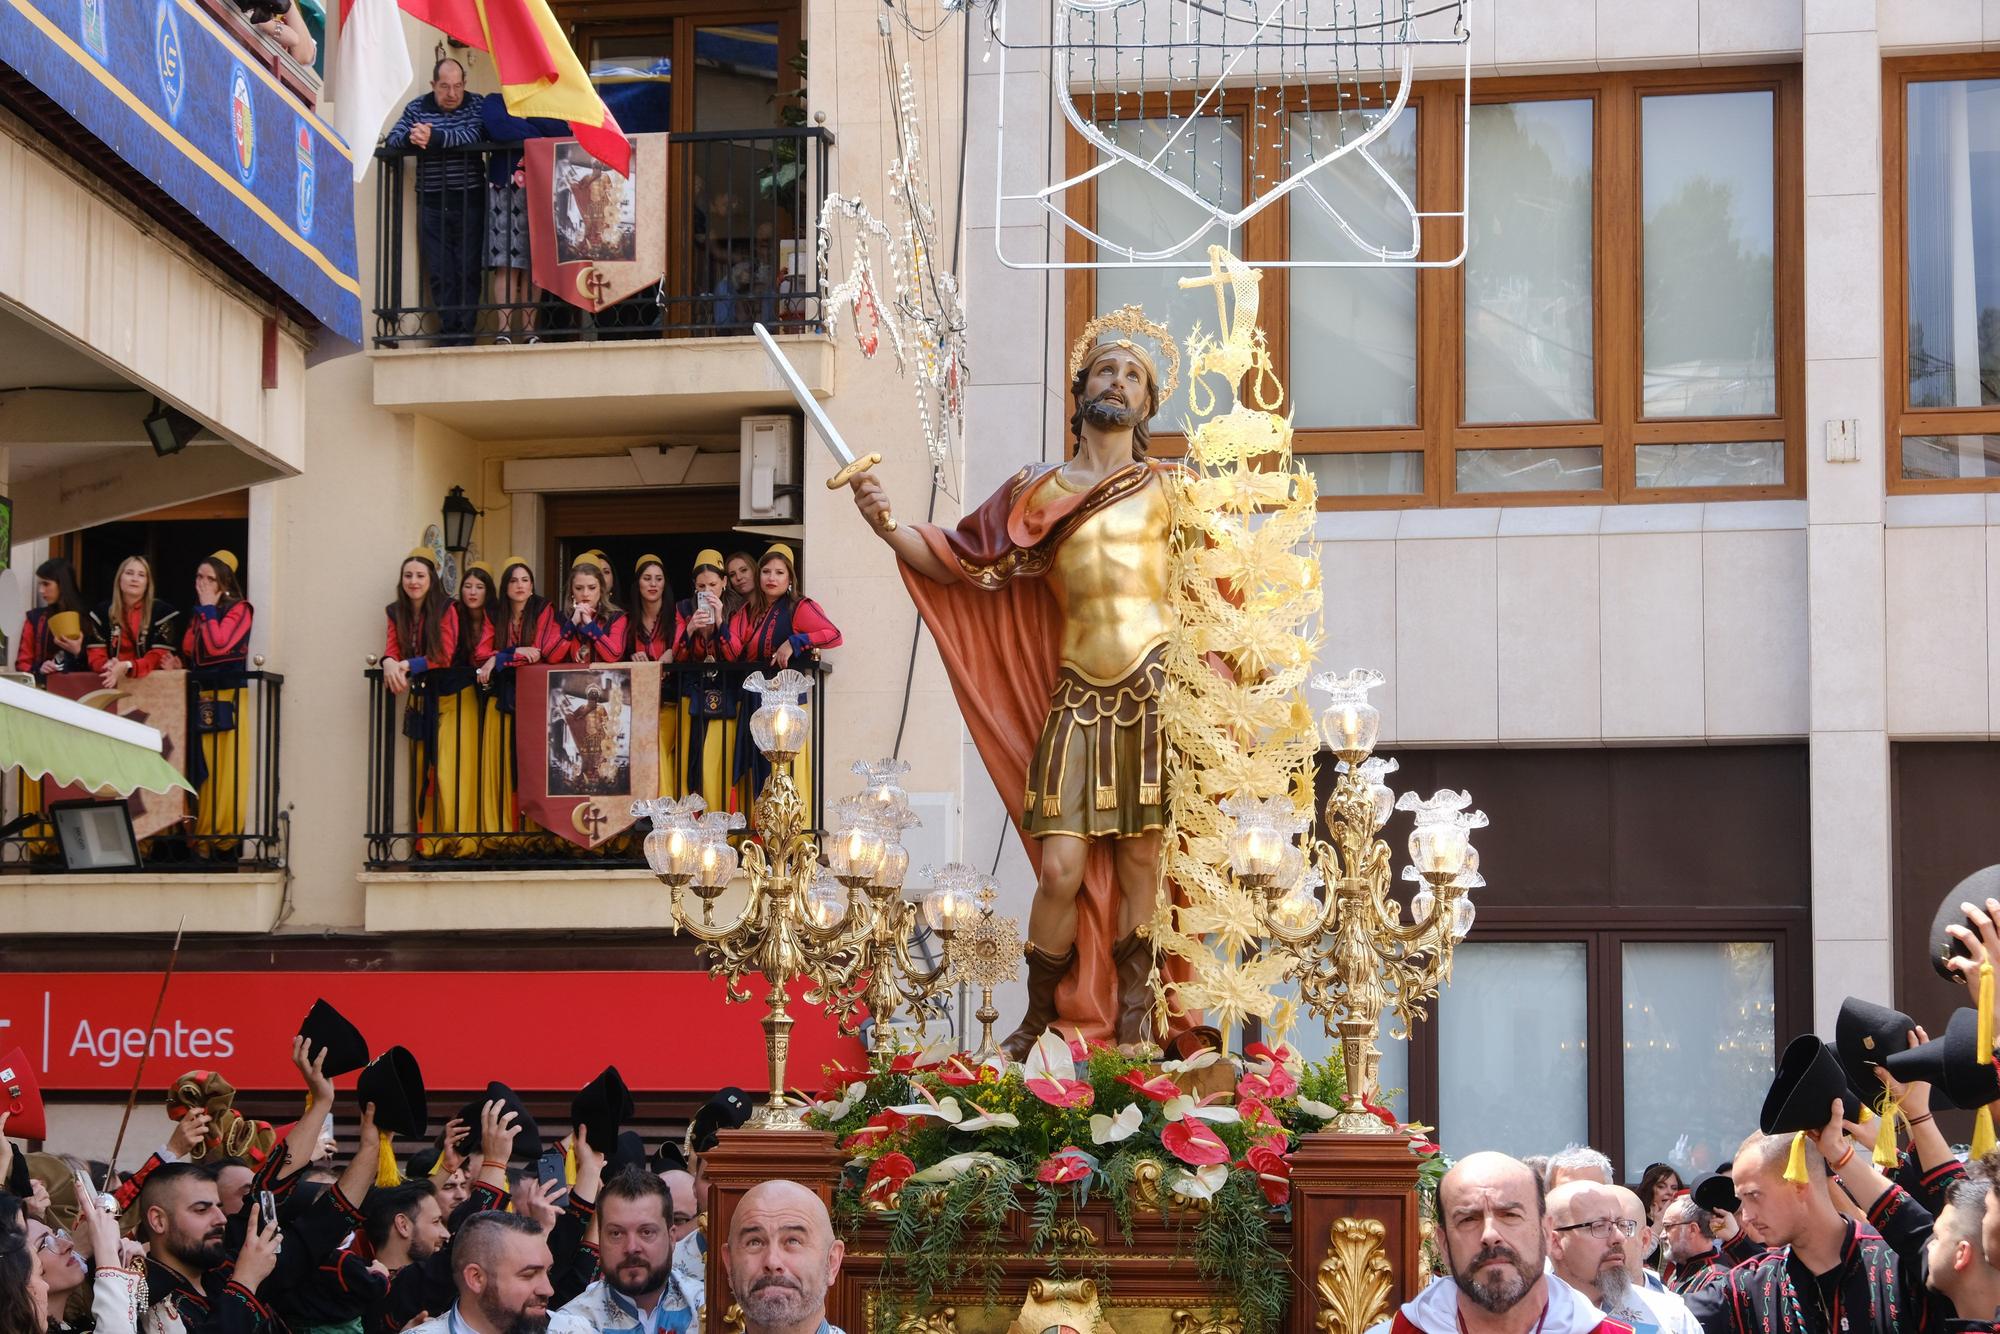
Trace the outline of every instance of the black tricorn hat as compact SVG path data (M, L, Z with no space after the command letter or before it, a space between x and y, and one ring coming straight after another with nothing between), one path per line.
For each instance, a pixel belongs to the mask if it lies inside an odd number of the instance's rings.
M1891 1074L1901 1082L1923 1082L1932 1086L1931 1106L1974 1109L2000 1099L2000 1073L1996 1073L1990 1052L1982 1057L1978 1051L1977 1010L1963 1007L1953 1013L1943 1036L1894 1054L1885 1063Z
M634 1115L635 1105L625 1082L615 1066L608 1066L573 1098L571 1108L572 1124L581 1132L592 1149L603 1155L610 1155L617 1146L620 1128Z
M518 1095L507 1085L494 1081L489 1083L485 1092L460 1110L458 1117L469 1128L458 1144L461 1154L469 1154L480 1149L481 1121L484 1104L497 1100L516 1116L516 1136L513 1149L513 1160L533 1163L541 1157L543 1149L541 1136L538 1125Z
M662 1143L651 1158L651 1168L657 1172L664 1172L669 1170L690 1171L690 1165L681 1145L669 1140Z
M1963 879L1944 896L1931 925L1929 938L1930 962L1940 976L1953 981L1960 980L1957 974L1946 967L1948 959L1969 957L1966 947L1946 931L1952 925L1971 927L1959 905L1969 903L1983 910L1988 897L2000 899L2000 865L1993 865L1975 872Z
M1698 1207L1709 1211L1719 1210L1734 1212L1740 1208L1740 1202L1735 1192L1732 1178L1724 1173L1714 1172L1697 1177L1690 1188L1690 1196Z
M369 1063L368 1045L356 1027L324 999L317 999L298 1029L298 1035L309 1040L309 1060L323 1050L326 1054L322 1072L329 1077L336 1077L361 1069Z
M1881 1096L1881 1084L1873 1071L1892 1054L1906 1049L1909 1035L1916 1026L1913 1020L1903 1012L1854 997L1843 1000L1836 1022L1835 1050L1851 1087L1868 1104L1875 1104Z
M697 1112L691 1123L689 1138L695 1152L705 1152L716 1144L719 1130L739 1128L751 1118L752 1107L748 1096L740 1088L728 1087L719 1092Z
M384 1132L408 1138L421 1138L428 1133L427 1099L420 1068L414 1056L405 1047L397 1046L389 1049L364 1069L357 1083L357 1099L364 1105L374 1103L376 1124Z
M1807 1034L1794 1039L1785 1049L1760 1113L1760 1129L1768 1135L1820 1130L1826 1125L1833 1099L1840 1098L1846 1120L1858 1120L1861 1106L1833 1049L1815 1035Z
M647 1154L644 1143L636 1131L625 1130L618 1133L613 1148L607 1157L605 1168L606 1179L628 1168L647 1169Z

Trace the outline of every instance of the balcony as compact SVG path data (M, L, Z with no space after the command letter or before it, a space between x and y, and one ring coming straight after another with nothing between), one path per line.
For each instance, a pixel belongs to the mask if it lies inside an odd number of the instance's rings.
M426 887L431 921L438 915L436 886L474 874L475 893L492 894L495 877L508 877L527 887L586 874L601 888L607 873L625 873L646 899L658 898L640 846L649 825L643 819L592 848L547 831L503 799L462 802L463 816L452 815L453 800L438 798L440 775L456 792L486 796L533 787L533 782L513 782L523 771L519 714L514 714L515 749L511 754L490 730L502 725L494 691L439 672L419 677L410 693L399 698L385 687L379 666L365 671L369 708L365 880L371 887L369 930L386 929L374 890L379 886ZM685 788L687 719L681 719L675 751L661 755L658 734L636 729L620 749L628 770L664 772L669 795ZM707 684L741 700L740 682L751 673L771 670L756 664L666 665L669 701L695 698ZM812 669L811 742L800 762L810 774L810 817L815 828L823 827L824 755L823 687L829 667ZM477 720L441 723L440 699L459 711L476 701ZM744 811L746 793L740 785L731 794L732 808ZM519 666L516 674L567 670ZM552 713L548 724L560 734L564 723ZM749 705L728 721L748 718Z
M524 438L572 429L581 416L606 434L645 433L669 424L683 430L732 430L740 415L791 408L790 399L749 333L759 321L783 338L808 385L823 396L833 391L833 348L824 333L816 256L818 215L828 190L833 135L823 127L677 133L667 140L665 182L645 187L637 206L665 213L665 272L655 286L592 314L486 264L486 195L479 190L418 191L416 158L445 170L458 157L484 181L496 155L518 153L520 145L488 143L423 155L408 149L378 149L374 378L376 406L426 416L483 439ZM426 226L436 238L464 237L467 256L439 275L452 247L422 239Z

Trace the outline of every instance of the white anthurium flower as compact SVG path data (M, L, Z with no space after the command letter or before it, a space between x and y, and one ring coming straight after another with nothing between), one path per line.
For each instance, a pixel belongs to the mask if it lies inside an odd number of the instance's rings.
M948 1096L941 1099L934 1098L926 1091L919 1088L919 1092L924 1094L924 1101L896 1106L890 1110L907 1117L933 1117L954 1125L962 1124L964 1113L955 1097Z
M1103 1145L1121 1142L1136 1133L1141 1128L1143 1113L1137 1103L1129 1105L1114 1117L1100 1113L1090 1116L1090 1134L1093 1144Z
M812 1110L831 1120L836 1121L846 1116L866 1093L867 1084L864 1080L848 1084L840 1100L816 1102L812 1106Z
M1051 1028L1043 1032L1023 1062L1022 1072L1025 1079L1076 1079L1076 1074L1074 1061L1067 1039Z
M1205 1105L1189 1095L1183 1094L1168 1101L1161 1107L1166 1121L1176 1121L1188 1116L1219 1124L1234 1123L1240 1120L1240 1112L1234 1107Z
M974 1110L980 1114L962 1121L952 1118L958 1129L965 1131L978 1131L992 1128L1017 1129L1020 1124L1018 1117L1011 1113L1001 1112L996 1113L987 1111L972 1103Z
M990 1153L976 1151L953 1155L927 1168L913 1174L908 1180L917 1184L939 1184L949 1182L977 1167L985 1166L997 1168L1004 1167L1002 1160Z
M1212 1048L1201 1051L1185 1060L1172 1060L1163 1062L1160 1067L1163 1072L1169 1074L1181 1074L1190 1073L1204 1069L1217 1063L1223 1059L1222 1053Z
M1324 1121L1330 1121L1339 1114L1338 1109L1330 1105L1311 1099L1301 1097L1296 1100L1296 1106L1301 1110Z
M917 1056L916 1063L919 1069L940 1065L952 1056L958 1053L952 1041L948 1039L940 1039L930 1043L920 1050Z
M1169 1183L1173 1192L1192 1199L1210 1199L1228 1180L1229 1168L1227 1164L1209 1164L1191 1172L1185 1169L1179 1169Z

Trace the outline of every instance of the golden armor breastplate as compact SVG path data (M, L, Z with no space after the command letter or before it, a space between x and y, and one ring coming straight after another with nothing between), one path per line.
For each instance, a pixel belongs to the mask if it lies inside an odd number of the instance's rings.
M1060 661L1094 682L1107 685L1124 679L1150 650L1167 638L1172 624L1169 606L1169 506L1162 482L1155 475L1133 494L1096 512L1074 529L1058 548L1046 578L1065 618ZM1036 510L1068 491L1058 469L1040 483L1028 504Z

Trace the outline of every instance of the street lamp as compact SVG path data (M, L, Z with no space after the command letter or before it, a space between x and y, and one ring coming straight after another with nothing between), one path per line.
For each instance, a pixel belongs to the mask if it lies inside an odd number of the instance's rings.
M466 497L461 486L454 485L450 489L442 505L442 530L445 549L454 556L462 556L469 550L473 528L479 512Z

